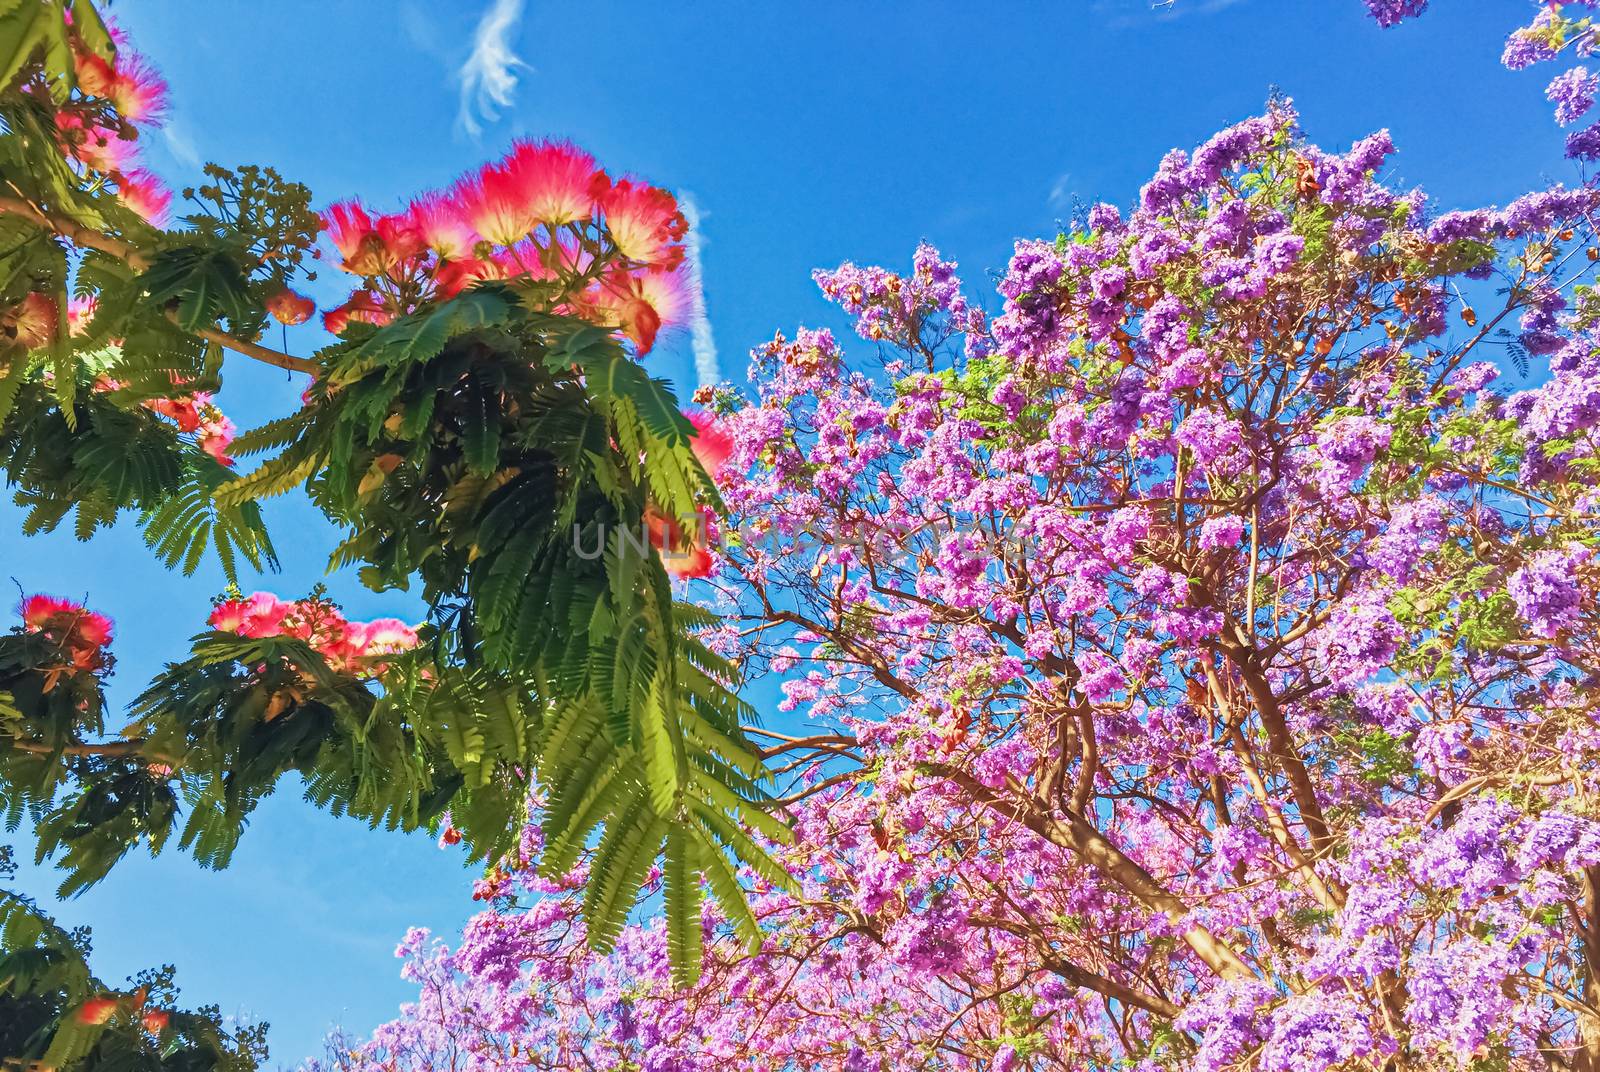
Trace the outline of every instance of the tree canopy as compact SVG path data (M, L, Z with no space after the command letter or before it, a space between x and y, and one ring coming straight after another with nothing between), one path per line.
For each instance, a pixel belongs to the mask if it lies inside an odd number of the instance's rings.
M1538 187L1502 207L1442 213L1384 177L1394 147L1386 131L1331 152L1309 140L1290 101L1275 98L1264 112L1164 158L1135 198L1087 207L1056 235L1017 242L990 313L931 244L916 249L909 270L844 264L814 277L861 337L853 348L827 330L801 329L755 350L751 393L726 389L712 400L735 444L718 484L729 509L715 554L722 620L712 646L749 670L782 675L783 705L808 729L770 738L795 841L773 849L792 882L757 887L758 951L731 941L738 920L707 911L715 940L697 985L674 985L671 929L645 920L602 954L584 944L580 868L565 885L516 869L478 888L490 905L448 946L415 931L403 946L417 1004L329 1063L346 1069L959 1070L1585 1070L1600 1067L1600 831L1596 720L1600 383L1594 185ZM1511 68L1593 50L1589 14L1548 5L1506 47ZM1560 121L1572 123L1592 106L1597 79L1578 67L1551 83ZM1371 1L1373 16L1392 25L1425 5ZM1568 140L1575 160L1593 154L1594 127ZM1509 386L1518 367L1539 374L1527 390Z
M138 162L139 138L164 117L164 88L153 68L87 0L0 3L0 466L32 534L68 524L81 540L126 516L141 526L153 556L185 575L211 557L236 587L122 718L104 702L114 626L90 607L44 594L31 597L0 646L0 796L9 829L31 823L40 856L64 869L63 895L97 882L136 845L158 853L172 840L206 866L225 866L254 806L292 775L315 804L389 830L444 829L490 865L520 845L535 792L551 875L588 847L602 853L586 892L586 914L597 949L613 941L658 859L671 885L680 978L699 971L701 880L735 912L744 912L739 860L781 875L751 831L781 840L734 667L700 640L709 616L674 593L671 577L703 573L705 520L722 507L710 473L726 444L704 415L682 412L671 388L643 364L660 328L683 320L691 287L682 266L686 222L671 193L633 178L613 178L585 151L566 143L520 141L503 157L389 214L346 200L315 212L311 192L267 165L213 166L177 200ZM236 588L277 562L258 502L300 488L343 534L329 567L374 590L418 589L429 610L423 623L348 621L325 590L292 600ZM246 359L309 376L301 408L240 432L216 404L229 366ZM292 288L322 258L356 279L349 299L323 316L336 342L307 358L262 343L267 324L306 322L315 305ZM81 1056L110 1022L95 981L77 969L62 977L56 1018ZM65 1043L32 1033L21 1056L55 1064ZM0 975L0 1005L23 1000L22 975ZM31 933L8 930L4 950Z
M1600 1070L1600 455L1600 184L1542 185L1502 206L1444 212L1388 178L1386 130L1334 152L1312 142L1288 98L1161 161L1135 197L1085 208L1054 235L1018 241L988 309L935 246L917 246L908 271L845 263L814 275L862 343L805 327L755 349L751 390L705 388L688 412L648 364L657 335L687 314L686 220L671 192L609 172L577 145L534 140L391 213L356 199L326 204L270 166L214 166L178 200L138 163L139 139L165 112L160 78L89 0L0 0L0 462L30 532L138 523L156 560L186 576L214 560L232 583L191 641L120 715L106 700L118 627L86 602L30 593L0 644L0 797L10 830L26 822L69 895L99 881L138 845L225 867L257 803L291 778L314 804L388 830L430 829L483 865L479 913L451 947L415 930L401 944L419 1000L364 1042L342 1041L326 1063L345 1072L534 1069L1263 1072ZM262 1030L229 1031L214 1007L183 1011L168 967L113 988L90 972L88 934L63 931L28 897L0 892L0 1060L30 1068L247 1072L266 1057ZM343 536L329 560L336 582L420 593L425 620L350 620L329 588L288 599L246 582L277 563L260 502L302 492ZM235 429L217 395L238 360L308 376L300 406L256 429ZM1512 71L1594 51L1593 3L1547 4L1504 47ZM336 341L307 358L266 345L267 325L305 323L317 310L295 287L324 262L353 277L352 292L322 320ZM1563 126L1586 119L1600 78L1568 65L1545 91ZM762 727L738 689L757 674L780 678L785 729ZM1422 15L1426 0L1365 0L1383 27ZM1600 160L1598 122L1567 135L1575 163ZM661 911L629 923L642 891Z

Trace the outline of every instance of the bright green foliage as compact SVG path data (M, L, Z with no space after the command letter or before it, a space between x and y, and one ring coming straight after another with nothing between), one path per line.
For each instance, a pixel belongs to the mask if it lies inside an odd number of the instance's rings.
M393 830L452 827L488 866L515 852L530 816L544 824L546 873L568 871L584 846L596 847L586 905L590 936L602 947L614 940L650 867L664 852L675 967L683 981L699 970L702 879L748 939L757 933L733 864L738 859L787 886L752 834L783 840L788 831L770 815L764 765L742 731L755 713L735 695L736 670L694 638L708 617L675 597L648 535L651 524L694 530L721 500L690 446L693 430L666 384L649 376L612 329L552 313L548 283L481 284L376 328L358 323L310 361L263 348L266 309L304 269L319 230L309 191L266 167L206 168L207 182L183 193L192 208L168 230L150 225L109 188L121 179L65 160L61 108L83 126L129 132L127 120L77 85L73 56L113 58L113 47L87 0L0 0L0 347L0 467L33 533L68 522L81 539L130 514L159 562L189 575L212 553L235 584L241 559L256 570L277 566L257 501L301 487L346 536L331 559L375 591L418 586L430 610L421 648L360 666L339 664L300 639L206 632L137 699L130 725L105 725L102 664L76 666L38 632L0 636L0 793L10 825L33 821L41 855L66 870L66 894L96 882L136 844L157 853L172 840L208 866L225 866L252 809L287 776L299 776L312 803ZM316 377L303 410L240 436L232 453L265 457L252 471L235 474L164 417L177 399L220 389L226 349ZM44 307L56 323L24 330L22 313Z
M113 992L92 975L88 966L89 936L87 930L65 931L30 899L5 887L15 870L8 847L0 846L0 1021L0 1055L5 1055L7 1067L51 1069L57 1072L251 1072L266 1060L265 1023L230 1033L223 1028L219 1010L213 1006L190 1012L172 1008L177 996L171 967L142 972L127 992Z
M136 704L133 731L142 736L146 756L179 758L187 817L179 844L210 866L225 866L250 811L286 772L296 772L307 780L310 800L390 829L415 829L433 824L447 803L463 810L463 819L496 808L494 822L475 824L484 830L483 852L505 852L513 818L522 815L522 797L493 759L525 757L529 739L528 692L502 677L451 669L424 671L426 652L394 657L379 695L356 677L334 670L317 650L292 637L250 638L214 631L197 639L192 658L168 668ZM152 836L153 847L165 839L167 827Z
M126 406L121 392L78 392L71 422L44 385L29 384L21 387L11 416L0 424L0 465L14 489L14 502L28 510L23 529L28 534L53 530L71 515L78 539L87 539L126 511L138 511L148 543L165 564L192 574L209 546L214 546L230 579L236 576L236 555L242 555L256 570L277 562L257 506L250 503L226 507L213 499L213 492L227 479L228 470L213 458L181 440L173 427L145 409Z
M41 816L60 795L84 793L90 785L114 797L122 796L143 766L126 756L66 753L72 744L104 733L104 708L100 684L94 675L75 669L45 634L13 632L0 636L0 728L10 746L0 751L0 801L7 830L15 830L28 811Z
M0 7L0 84L10 83L38 52L44 52L46 71L58 73L49 83L54 95L60 93L59 84L70 81L73 68L73 44L70 38L75 34L84 46L101 55L110 55L114 47L104 24L90 0L74 0L60 5L33 3L26 0L14 0ZM68 30L68 20L62 17L63 10L70 13L71 34Z
M525 692L507 701L517 720L494 735L472 721L428 727L414 710L424 742L438 732L455 773L421 772L414 787L396 778L380 810L354 813L427 821L419 803L455 776L462 787L449 803L453 821L481 855L495 856L511 847L525 816L494 800L487 788L528 783L506 772L536 768L547 797L545 870L560 874L603 824L587 903L593 940L604 945L620 930L646 872L665 846L677 896L668 907L685 934L683 972L698 964L698 884L707 857L728 852L759 862L766 858L739 823L746 821L781 839L786 831L763 812L762 766L740 728L754 715L728 688L735 671L689 634L709 622L699 610L674 601L666 573L648 543L646 507L690 524L716 491L690 449L691 428L665 385L648 377L608 332L578 321L528 311L510 288L486 286L319 354L327 373L298 417L241 438L240 450L279 444L278 454L218 493L229 506L286 491L301 481L329 516L352 527L333 564L360 564L362 579L373 588L406 587L415 576L451 632L440 640L477 677L437 679L426 710L470 712L474 680L489 711L503 710L491 681L517 681Z

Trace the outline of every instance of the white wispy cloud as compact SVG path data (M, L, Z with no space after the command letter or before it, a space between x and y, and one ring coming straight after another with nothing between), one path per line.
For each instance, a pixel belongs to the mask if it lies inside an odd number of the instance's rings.
M1111 29L1122 30L1148 27L1152 20L1160 22L1170 21L1189 16L1204 16L1227 9L1245 0L1093 0L1090 8L1093 13L1106 19Z
M524 11L524 0L493 0L474 31L472 52L459 71L460 93L459 128L474 138L483 133L480 119L491 122L498 118L499 111L513 105L519 69L529 67L514 51L513 41Z
M1071 206L1073 193L1072 181L1073 177L1069 171L1059 175L1052 185L1048 195L1048 202L1051 208L1059 211L1063 211Z
M162 136L168 151L175 161L189 169L197 169L202 165L198 150L184 128L176 121L169 118L162 128Z
M689 227L685 242L692 297L691 346L698 385L705 386L716 384L721 380L717 351L706 308L702 269L702 252L704 239L701 227L703 216L696 201L691 194L685 192L680 195L680 206Z
M403 0L399 8L398 23L408 43L422 54L441 60L448 58L447 66L455 66L455 57L448 45L447 35L442 34L437 23L417 0Z

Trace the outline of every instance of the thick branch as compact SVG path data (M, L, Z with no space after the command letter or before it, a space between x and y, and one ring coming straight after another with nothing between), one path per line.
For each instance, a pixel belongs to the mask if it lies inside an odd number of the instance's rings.
M1318 799L1315 787L1288 727L1286 719L1264 675L1249 653L1229 645L1224 649L1240 675L1257 709L1267 736L1270 753L1284 772L1302 822L1310 836L1313 851L1319 853L1327 850L1331 841L1331 835Z
M1579 875L1583 893L1583 904L1578 928L1583 958L1583 997L1589 1010L1600 1008L1600 867L1587 867ZM1592 1011L1587 1011L1578 1020L1580 1046L1574 1057L1574 1069L1580 1072L1597 1072L1600 1068L1600 1025Z
M114 758L139 757L154 762L176 765L172 757L150 753L145 750L147 742L143 738L139 738L96 744L71 744L60 747L41 741L0 738L0 747L9 747L21 752L38 755L100 756Z
M1076 987L1090 990L1128 1005L1139 1007L1168 1019L1173 1019L1182 1012L1180 1007L1157 995L1148 994L1090 970L1046 950L1041 955L1040 962L1044 968ZM996 928L1029 940L1035 937L1021 924L994 917L976 915L971 918L973 925Z
M1182 1012L1181 1008L1159 996L1147 994L1081 967L1069 961L1046 955L1042 962L1045 968L1075 987L1091 990L1128 1005L1138 1007L1169 1020L1174 1019Z
M213 328L203 328L193 333L246 357L289 371L315 375L319 367L316 362L309 359L300 358L245 340L240 339Z
M1068 811L1066 822L1014 800L1008 800L967 772L941 764L923 764L927 770L960 786L973 800L1012 820L1018 821L1050 842L1071 851L1117 883L1145 905L1163 913L1176 923L1189 915L1189 906L1168 891L1137 862L1122 852L1081 816ZM1253 979L1254 973L1231 948L1199 923L1186 923L1183 938L1193 951L1222 978Z

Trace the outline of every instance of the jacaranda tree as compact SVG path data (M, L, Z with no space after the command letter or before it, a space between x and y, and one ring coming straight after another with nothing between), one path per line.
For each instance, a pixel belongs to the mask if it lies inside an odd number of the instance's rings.
M753 920L706 909L707 966L691 987L668 971L675 932L657 922L628 928L607 956L584 943L583 891L604 851L551 879L537 829L476 895L489 902L451 950L414 931L400 947L420 999L366 1044L330 1054L344 1068L751 1070L1475 1070L1600 1069L1600 530L1600 303L1592 289L1600 192L1590 185L1536 190L1499 209L1445 212L1385 183L1386 132L1334 154L1309 143L1282 99L1189 152L1170 152L1128 209L1099 203L1052 240L1018 242L990 318L931 245L917 249L910 273L845 264L816 278L870 344L849 358L830 332L803 329L755 351L753 395L723 388L705 399L732 431L713 579L722 620L707 644L742 667L783 675L784 704L808 730L765 736L796 840L773 848L792 880L760 884ZM1549 5L1507 45L1509 66L1595 47L1588 13ZM1597 81L1580 67L1551 84L1562 123L1589 110ZM1368 1L1385 25L1425 5ZM728 939L759 923L759 949Z
M734 693L738 669L699 640L709 613L674 597L669 573L700 574L710 563L699 534L722 505L702 458L716 464L728 445L706 415L681 413L670 388L641 365L659 330L687 314L683 218L670 192L608 173L572 144L517 142L505 157L388 215L348 200L314 213L310 192L267 166L211 167L179 203L136 159L141 138L165 108L159 77L87 0L0 2L0 465L31 534L69 523L81 539L122 518L141 526L153 555L186 575L213 555L231 580L276 564L257 502L300 487L344 535L330 562L375 590L418 588L429 609L425 623L348 621L322 590L298 600L233 592L123 717L105 705L113 624L79 603L42 594L25 599L18 624L0 639L0 805L10 830L31 823L41 858L65 868L64 894L98 881L132 847L178 845L209 866L225 866L251 810L287 776L299 776L312 802L389 829L442 828L491 863L519 846L536 786L552 876L586 847L596 850L584 910L597 949L615 939L651 867L662 861L680 980L692 981L700 963L702 880L733 913L747 912L735 868L740 859L783 879L749 831L782 841L787 829L768 814L762 762L743 732L752 712ZM80 964L39 991L34 959L15 960L50 925L20 896L7 894L0 964L0 1023L50 994L16 1057L54 1067L84 1057L108 1067L178 1067L167 1052L182 1022L142 1023L145 998L102 991ZM239 434L214 400L236 359L309 375L301 409ZM269 322L304 323L314 306L292 286L321 256L358 281L347 301L323 316L337 342L306 359L259 342Z

